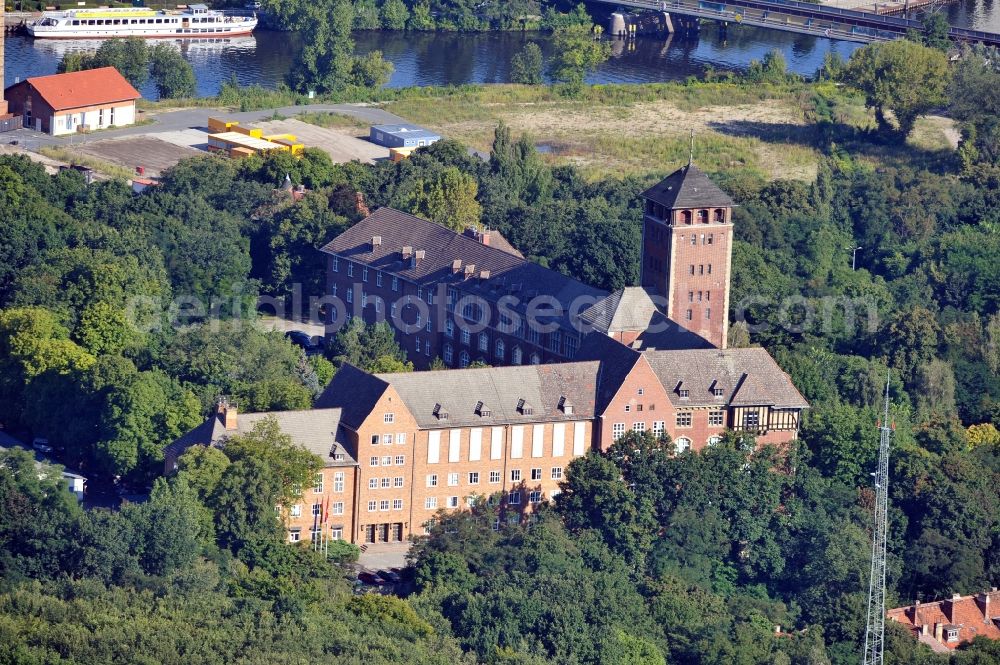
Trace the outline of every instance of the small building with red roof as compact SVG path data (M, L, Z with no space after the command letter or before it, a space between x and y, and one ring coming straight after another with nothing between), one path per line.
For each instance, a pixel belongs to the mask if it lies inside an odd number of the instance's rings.
M968 596L957 594L948 599L932 602L917 603L911 606L896 608L888 611L888 618L907 627L916 638L936 652L945 653L980 636L995 640L1000 638L1000 592L994 587L988 591Z
M136 102L142 95L113 67L102 68L29 78L4 90L4 97L8 103L10 113L22 116L24 127L53 135L64 135L80 131L132 125L136 119Z

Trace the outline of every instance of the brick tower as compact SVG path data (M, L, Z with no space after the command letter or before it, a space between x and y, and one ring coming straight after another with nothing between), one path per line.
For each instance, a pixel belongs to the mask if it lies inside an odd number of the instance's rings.
M0 117L4 116L7 112L7 103L4 98L3 92L5 87L4 68L5 65L4 60L5 36L6 29L4 13L4 2L0 2Z
M667 316L686 329L701 336L717 348L726 348L727 343L732 243L732 200L693 164L689 163L643 193L645 202L641 278L641 286L654 289L667 298Z

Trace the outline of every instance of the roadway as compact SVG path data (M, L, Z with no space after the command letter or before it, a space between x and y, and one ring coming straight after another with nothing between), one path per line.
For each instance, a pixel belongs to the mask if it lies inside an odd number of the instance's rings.
M592 0L601 3L670 13L725 22L730 22L853 41L868 42L901 38L910 30L923 30L922 22L903 18L793 0L726 0L722 2L701 0ZM976 30L952 27L949 34L953 41L971 43L980 42L1000 47L1000 35Z

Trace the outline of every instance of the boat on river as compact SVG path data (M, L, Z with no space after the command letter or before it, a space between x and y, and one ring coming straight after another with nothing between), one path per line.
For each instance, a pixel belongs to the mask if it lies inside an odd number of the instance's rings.
M211 10L204 4L194 4L183 10L159 10L148 8L71 9L59 11L45 11L40 19L27 25L27 32L36 39L106 39L130 37L188 39L194 38L227 37L251 34L258 22L256 12L239 11L235 12Z

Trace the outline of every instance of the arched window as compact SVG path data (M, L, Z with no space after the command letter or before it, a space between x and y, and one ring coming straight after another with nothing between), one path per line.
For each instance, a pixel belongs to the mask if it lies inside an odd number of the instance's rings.
M446 364L451 365L453 361L453 350L451 344L445 344L443 348L443 359Z
M685 224L692 224L692 212L689 210L684 210L681 214L682 222Z
M714 221L718 223L723 223L725 220L725 214L723 209L714 209Z
M512 364L517 365L522 364L522 351L519 346L515 346L512 351Z
M686 437L679 437L674 441L677 454L682 453L691 449L691 440Z
M489 335L485 332L480 332L478 339L478 346L480 351L486 351L488 348Z
M462 368L466 368L470 363L470 357L468 353L464 350L460 352L459 361L459 366Z
M698 223L708 223L708 210L698 210Z
M709 447L717 445L722 441L722 437L716 435L708 437L707 444Z
M536 353L532 353L530 359L530 363L533 365L539 365L540 363L540 358L538 354Z
M498 338L495 345L495 356L502 360L505 355L505 345L503 340Z

